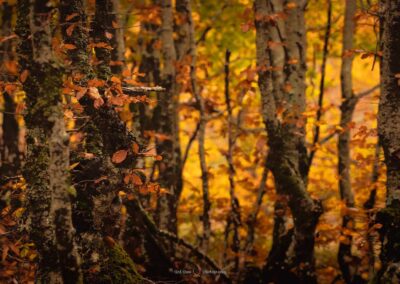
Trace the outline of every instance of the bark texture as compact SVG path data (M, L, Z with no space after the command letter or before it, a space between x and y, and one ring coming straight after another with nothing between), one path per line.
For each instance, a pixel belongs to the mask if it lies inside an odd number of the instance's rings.
M157 206L158 210L157 221L159 228L167 230L176 234L177 232L177 210L179 199L182 189L181 164L181 155L178 131L178 87L176 81L176 68L177 54L174 43L173 30L173 8L170 0L165 0L161 2L161 32L160 37L162 45L161 49L163 62L162 63L161 80L162 86L166 88L166 92L162 93L158 96L158 105L153 118L156 127L156 131L166 136L165 139L158 139L157 144L157 152L163 156L163 160L158 162L159 176L159 181L160 186L168 190L169 194L160 195Z
M60 68L56 64L51 51L51 34L50 25L52 6L48 1L18 1L18 19L16 32L20 38L19 52L21 56L19 62L22 70L28 70L29 75L23 86L27 100L27 113L25 117L27 128L27 160L23 174L29 186L26 206L28 215L29 234L40 255L39 269L37 275L38 282L48 283L79 283L83 280L80 268L80 259L73 236L73 232L69 188L69 152L68 148L69 138L65 131L60 91L62 85Z
M384 225L381 231L382 245L381 258L382 264L382 268L378 276L380 283L398 283L400 280L400 87L398 83L400 71L400 37L398 36L400 32L400 1L396 0L385 0L380 2L381 22L381 36L382 50L381 73L381 94L379 106L378 125L379 138L383 149L387 171L387 185L386 207L380 211L377 217L377 221Z
M4 111L2 115L3 117L2 128L0 142L0 172L5 176L14 176L19 173L21 164L20 157L20 152L18 147L19 133L19 126L15 117L16 105L13 96L6 91L2 92L4 105L3 106ZM6 82L13 80L12 75L7 73L5 66L5 62L14 60L15 46L14 41L8 40L0 43L0 81ZM1 3L2 9L1 22L2 28L0 32L0 35L5 37L12 35L12 17L15 4L14 6L5 1L2 5Z
M283 259L277 258L275 254L270 254L267 264L264 269L264 280L279 283L316 283L314 252L314 238L315 228L322 210L321 205L310 197L306 189L307 185L307 152L304 139L305 131L305 122L302 114L305 108L305 94L306 46L304 13L305 1L299 1L294 5L288 5L288 1L277 0L273 1L255 0L255 15L257 56L257 66L259 78L259 86L262 98L262 108L264 120L268 134L269 153L268 158L268 166L274 176L277 193L286 197L293 217L294 229L278 239L280 243L287 237L287 250L274 239L273 249L283 250Z
M351 165L350 146L351 135L349 126L352 120L353 115L357 100L354 99L352 83L352 66L354 57L352 53L354 39L355 27L356 0L346 0L343 36L341 76L341 91L342 99L340 125L342 129L338 137L338 165L339 183L340 197L346 206L350 208L354 207L354 195L352 190L350 169ZM351 230L354 228L354 218L346 212L342 220L341 240L339 245L338 256L338 262L341 270L342 276L346 283L352 283L355 276L355 272L351 270L351 264L353 257L351 252L352 242Z

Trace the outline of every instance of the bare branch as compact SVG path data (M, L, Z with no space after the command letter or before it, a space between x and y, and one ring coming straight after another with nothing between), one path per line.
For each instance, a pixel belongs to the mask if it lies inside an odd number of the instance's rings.
M136 87L122 87L122 89L125 94L132 95L140 94L144 93L157 92L164 92L166 89L162 87L158 86L152 87L134 86Z

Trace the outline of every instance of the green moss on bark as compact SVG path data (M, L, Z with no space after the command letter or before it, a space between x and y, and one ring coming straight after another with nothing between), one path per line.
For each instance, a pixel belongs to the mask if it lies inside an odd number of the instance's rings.
M107 258L103 264L101 270L99 274L99 283L104 284L130 284L143 283L143 279L136 270L134 263L126 252L117 244L112 247L105 247L105 255L107 255Z

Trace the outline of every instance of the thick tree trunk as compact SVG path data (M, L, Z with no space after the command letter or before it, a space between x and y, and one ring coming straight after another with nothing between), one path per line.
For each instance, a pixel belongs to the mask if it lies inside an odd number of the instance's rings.
M111 157L117 150L130 148L131 144L135 140L134 135L130 134L112 107L105 105L97 109L93 105L93 101L85 95L80 101L84 109L85 114L92 120L82 129L87 133L84 152L94 154L94 158L87 158L77 155L73 160L80 163L72 172L77 194L75 199L74 216L74 221L80 241L85 272L85 282L95 283L109 283L111 274L118 283L137 283L141 281L132 261L123 249L113 241L119 234L118 224L121 206L117 193L122 186L122 172L111 163ZM88 81L94 78L94 73L89 63L88 38L85 9L82 0L66 1L62 0L60 10L62 21L66 23L62 30L65 43L73 44L77 48L69 50L68 54L72 62L72 77L80 78L74 82L79 88L84 90L88 88ZM97 1L94 29L94 35L98 43L105 39L105 44L109 44L108 38L104 36L107 30L102 30L106 21L103 17L108 17L107 11L107 1ZM100 61L97 70L101 79L107 80L111 74L110 65L110 51L106 48L96 48L97 57ZM67 29L72 25L76 25L72 33L68 34ZM133 157L126 159L131 161Z
M387 185L386 207L379 212L376 220L384 226L381 231L382 245L381 258L382 264L382 268L378 276L381 283L400 283L400 87L398 83L400 71L400 0L383 0L380 3L382 38L381 36L382 50L381 75L381 94L379 106L378 125L379 138L383 149L387 171Z
M177 55L174 44L173 29L173 12L171 0L164 0L161 4L161 34L163 66L161 76L162 85L166 88L166 92L162 93L158 96L158 105L153 118L157 132L166 136L165 139L158 139L157 144L157 152L163 156L163 160L158 162L159 176L159 183L161 187L167 189L169 193L160 195L157 204L158 209L157 222L160 228L177 234L177 209L180 196L182 189L181 164L181 155L178 128L178 98L178 87L176 81L176 65Z
M343 129L338 138L338 165L339 183L340 197L346 207L354 207L354 196L351 185L351 181L350 168L351 164L350 149L350 134L349 124L351 123L353 114L356 104L356 100L354 100L354 95L352 85L352 68L353 58L352 51L354 38L355 26L356 0L350 0L346 2L343 36L341 76L341 89L342 95L341 116L340 125ZM351 271L351 264L353 257L351 252L352 242L352 236L348 232L354 228L354 218L346 212L342 221L341 241L339 245L338 256L338 261L343 278L346 283L352 283L354 276L354 271Z
M83 280L80 268L80 258L74 241L69 190L69 152L68 148L69 138L65 131L60 91L62 86L61 73L52 56L50 23L52 6L48 1L18 1L18 21L16 31L21 41L19 47L21 71L26 70L30 73L23 86L27 99L27 113L25 117L27 129L27 160L24 170L24 176L29 186L26 206L28 214L29 233L40 255L40 260L37 279L45 283L79 283Z
M20 153L18 145L19 137L19 127L15 115L16 106L13 98L7 91L2 92L4 104L3 109L2 135L0 139L0 172L5 176L14 176L19 173L21 164L20 157ZM13 42L9 40L0 44L0 80L6 82L10 80L10 79L4 67L4 62L14 60ZM2 4L2 12L1 23L2 27L0 34L5 37L12 35L12 25L13 5L9 5L7 1Z
M306 61L305 56L306 48L304 12L305 6L305 1L298 1L295 6L287 5L287 1L277 0L273 1L255 0L255 14L257 57L257 62L264 120L268 134L269 155L268 160L268 166L274 176L277 193L288 198L288 202L294 222L294 228L292 241L285 252L285 260L281 262L270 257L264 271L266 281L273 281L277 283L286 283L287 279L299 283L316 283L314 252L314 235L317 222L322 210L321 205L310 197L306 189L307 152L304 139L305 131L305 122L302 114L305 108L305 79Z

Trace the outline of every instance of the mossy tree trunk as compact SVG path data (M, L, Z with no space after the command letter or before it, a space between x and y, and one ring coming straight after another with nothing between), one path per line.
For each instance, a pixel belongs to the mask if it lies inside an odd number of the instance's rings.
M381 24L381 36L382 50L381 73L381 95L379 104L378 119L378 130L380 142L383 149L387 171L387 184L386 207L379 212L376 220L384 226L381 230L382 246L381 257L382 267L378 275L379 283L400 283L400 87L398 83L400 71L400 0L380 0Z
M52 4L48 1L22 1L18 2L18 21L16 31L20 38L19 48L21 73L26 69L29 74L23 86L26 96L27 109L25 119L27 130L27 159L23 174L28 184L27 203L27 222L30 237L38 250L40 258L37 281L47 283L79 283L83 280L80 268L80 258L74 241L69 190L69 138L65 130L60 90L62 85L62 71L53 58L51 46L51 32L50 27Z
M288 5L289 1L277 0L271 1L255 0L255 14L257 57L257 64L262 102L262 108L264 120L268 134L268 143L269 149L268 166L274 176L276 190L278 194L285 197L290 208L294 223L294 230L284 235L289 239L284 243L288 244L284 249L281 237L273 245L278 251L283 249L284 260L276 259L271 253L264 269L264 281L272 281L276 283L316 283L314 252L314 233L322 209L320 204L311 198L307 191L307 152L304 139L305 133L305 120L302 115L306 105L305 92L306 48L304 13L305 1L299 1L292 5Z

